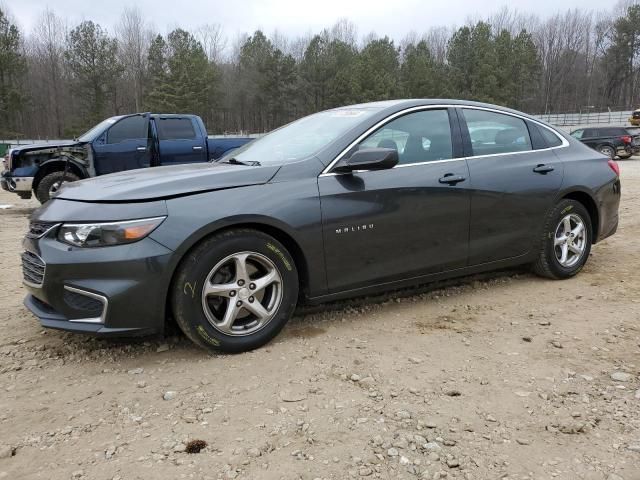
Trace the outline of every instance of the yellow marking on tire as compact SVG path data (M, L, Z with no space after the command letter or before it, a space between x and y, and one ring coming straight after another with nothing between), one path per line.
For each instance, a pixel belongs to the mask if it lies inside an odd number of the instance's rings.
M566 207L565 208L561 213L563 214L573 209L573 207L574 206L570 205Z
M216 347L219 347L220 343L219 341L211 337L202 326L198 325L196 329L202 338L208 343Z
M287 270L291 271L292 267L290 263L283 253L274 245L270 243L267 243L266 246L277 255L280 257Z
M183 293L188 296L190 294L186 291L189 290L191 291L191 298L194 298L195 296L195 288L197 284L197 282L196 281L192 286L190 282L185 282L183 289Z

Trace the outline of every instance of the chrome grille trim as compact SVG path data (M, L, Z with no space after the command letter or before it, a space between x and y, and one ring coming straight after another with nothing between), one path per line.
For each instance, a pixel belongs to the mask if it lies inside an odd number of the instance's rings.
M29 230L26 235L27 238L34 239L40 238L47 234L51 230L56 227L60 225L60 223L44 222L31 222L29 226Z
M99 317L89 318L69 319L69 322L80 323L85 323L104 324L107 312L108 305L108 301L107 297L88 291L80 289L66 285L64 285L64 289L70 292L86 296L93 299L101 302L103 306L101 315Z

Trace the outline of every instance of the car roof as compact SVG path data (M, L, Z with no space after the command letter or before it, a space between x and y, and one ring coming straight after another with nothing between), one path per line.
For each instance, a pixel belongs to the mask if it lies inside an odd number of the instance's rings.
M523 112L497 105L467 100L440 98L424 99L397 99L373 102L350 105L338 107L331 110L352 109L375 109L386 115L390 114L410 108L423 106L448 105L459 107L479 107L492 109L524 117L536 122L548 125L547 123Z

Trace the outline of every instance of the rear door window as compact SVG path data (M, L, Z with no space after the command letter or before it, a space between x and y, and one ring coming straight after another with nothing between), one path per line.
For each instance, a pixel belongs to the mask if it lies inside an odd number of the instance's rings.
M473 156L512 153L532 150L530 135L524 120L510 115L482 110L470 109L462 109L465 118L471 142Z
M107 132L107 143L111 144L120 143L128 140L147 139L147 122L145 117L137 115L135 116L127 117L114 124Z
M196 133L191 120L187 118L161 118L157 120L158 132L158 138L161 140L191 140L196 138Z

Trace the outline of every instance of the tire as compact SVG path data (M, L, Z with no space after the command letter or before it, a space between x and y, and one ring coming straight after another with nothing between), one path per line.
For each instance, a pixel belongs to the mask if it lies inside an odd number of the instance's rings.
M597 148L599 152L607 156L612 159L614 159L616 155L616 150L612 146L606 145L602 145Z
M238 353L261 347L271 340L280 332L294 312L298 297L299 283L296 265L286 248L274 238L259 231L250 229L238 229L215 234L207 238L185 255L177 269L170 291L173 314L179 327L189 339L204 349L229 353ZM246 268L238 270L238 264L244 264ZM227 317L233 320L225 325L224 321Z
M632 154L628 154L624 155L618 155L618 157L622 160L626 160L630 158L631 158Z
M538 258L533 267L534 272L543 277L554 279L565 279L575 276L584 266L589 256L593 239L592 238L593 232L591 219L587 210L580 202L569 199L563 199L554 207L547 217L541 241ZM583 228L582 233L571 237L566 241L562 241L567 231L576 232L577 222L581 222ZM569 229L565 228L567 218L569 218ZM567 256L563 258L563 249L567 251ZM581 250L579 256L574 250Z
M80 179L78 176L71 172L56 171L46 175L42 178L37 186L35 193L36 193L36 198L43 204L50 199L52 194L58 189L61 183L66 182L72 182Z

